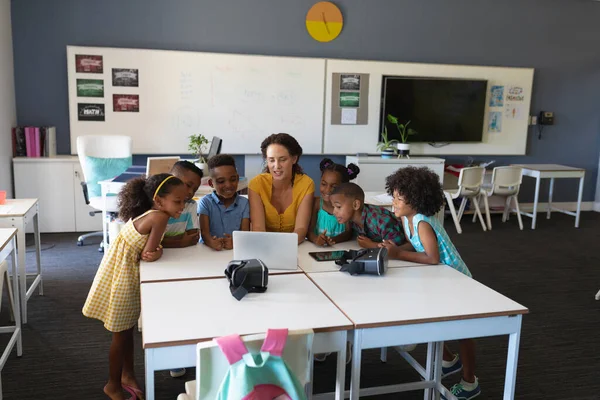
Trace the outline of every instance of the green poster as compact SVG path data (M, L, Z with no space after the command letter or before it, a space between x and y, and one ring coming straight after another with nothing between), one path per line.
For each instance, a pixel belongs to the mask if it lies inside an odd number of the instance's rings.
M99 79L77 79L77 97L104 97L104 85L103 80Z
M340 107L359 107L360 92L340 92Z

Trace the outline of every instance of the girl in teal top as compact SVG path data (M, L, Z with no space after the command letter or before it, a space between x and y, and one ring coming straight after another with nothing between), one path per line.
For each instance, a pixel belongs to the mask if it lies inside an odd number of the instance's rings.
M471 273L460 256L445 230L435 215L444 205L443 191L438 177L432 170L425 168L406 167L398 170L386 178L386 191L393 196L394 215L403 221L405 233L408 242L398 246L390 241L384 241L380 246L387 248L389 257L423 264L444 264L472 278ZM459 343L459 356L452 353L448 347L444 345L442 368L442 376L446 376L462 370L462 378L460 382L451 387L451 393L459 399L471 399L479 395L481 391L478 380L475 374L475 345L473 339L461 339ZM452 296L451 292L458 288L448 288L448 298Z
M352 237L352 231L349 224L343 224L339 223L333 213L333 207L330 200L330 194L336 186L342 183L347 183L355 178L361 170L354 164L349 164L347 167L343 165L334 163L330 158L324 158L320 164L320 169L322 173L320 185L320 189L321 197L315 197L311 222L308 233L308 239L319 246L324 246L350 240Z

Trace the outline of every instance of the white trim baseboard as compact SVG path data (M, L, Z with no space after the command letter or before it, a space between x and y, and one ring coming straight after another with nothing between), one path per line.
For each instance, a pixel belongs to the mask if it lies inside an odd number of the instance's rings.
M597 202L593 203L593 210L597 212L600 212L600 202Z

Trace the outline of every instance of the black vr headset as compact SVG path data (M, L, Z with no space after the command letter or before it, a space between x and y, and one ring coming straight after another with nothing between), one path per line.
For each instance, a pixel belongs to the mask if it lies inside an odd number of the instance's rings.
M383 275L387 269L388 263L388 251L384 246L383 248L369 249L353 250L345 251L344 256L340 259L335 261L336 264L341 266L340 272L348 272L352 275L368 274L377 275Z
M258 259L251 259L249 260L232 260L228 265L224 272L230 284L229 288L233 297L239 301L249 292L263 293L267 290L268 278L268 269L262 261Z

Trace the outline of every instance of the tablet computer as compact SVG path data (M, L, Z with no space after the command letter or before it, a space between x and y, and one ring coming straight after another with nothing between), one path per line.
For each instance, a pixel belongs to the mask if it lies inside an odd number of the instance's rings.
M322 261L335 261L340 259L344 256L345 252L344 250L340 250L336 251L330 251L314 252L310 252L308 253L311 257L317 261L321 262Z

